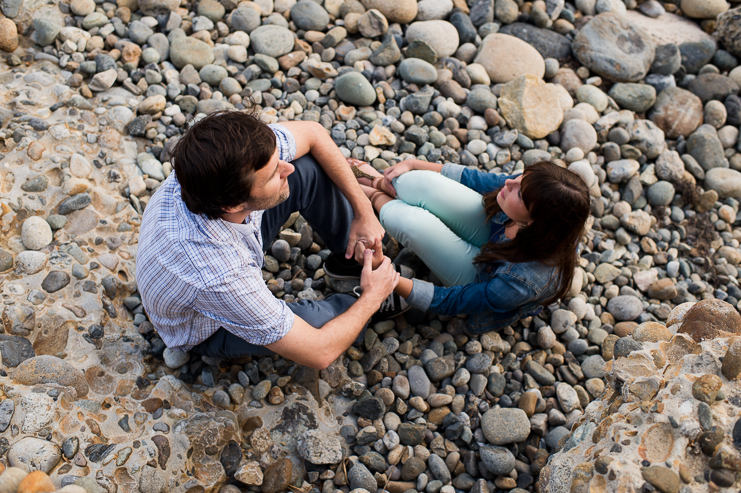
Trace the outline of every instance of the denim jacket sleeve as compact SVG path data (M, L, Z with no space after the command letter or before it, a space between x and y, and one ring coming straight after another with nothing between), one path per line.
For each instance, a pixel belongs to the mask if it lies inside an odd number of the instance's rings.
M411 296L406 301L415 308L443 315L469 314L487 312L507 312L531 300L536 296L536 292L526 281L511 273L501 272L490 278L485 282L467 284L462 286L444 287L438 287L424 281L414 280L414 285Z
M515 177L517 175L501 175L478 170L471 169L465 166L451 163L445 163L441 171L441 174L462 184L474 190L482 195L502 187L507 179Z

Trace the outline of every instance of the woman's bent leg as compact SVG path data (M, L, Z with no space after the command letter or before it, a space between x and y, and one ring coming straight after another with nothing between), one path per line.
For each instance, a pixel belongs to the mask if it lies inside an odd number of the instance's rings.
M477 271L472 261L479 252L479 248L464 240L457 235L432 213L422 208L412 206L401 200L392 200L383 206L379 215L381 223L388 233L414 252L446 286L460 285L473 282Z
M436 216L453 232L461 238L479 248L488 241L490 232L490 224L487 220L482 201L482 195L467 187L436 172L424 170L416 170L401 175L395 179L393 183L397 193L397 197L408 204L422 208Z

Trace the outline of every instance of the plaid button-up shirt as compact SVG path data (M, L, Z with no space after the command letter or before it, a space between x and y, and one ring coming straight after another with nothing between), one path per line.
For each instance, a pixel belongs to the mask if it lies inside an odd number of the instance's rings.
M219 219L214 220L190 212L181 198L181 188L174 171L154 194L145 211L141 225L136 268L138 288L148 315L166 345L172 349L185 351L204 341L221 327L253 344L267 345L277 341L287 334L294 322L294 315L282 300L276 299L263 281L261 269L264 263L263 242L260 231L263 211L254 211L245 224L238 225ZM275 134L281 160L292 161L296 154L296 142L289 130L281 124L269 125Z

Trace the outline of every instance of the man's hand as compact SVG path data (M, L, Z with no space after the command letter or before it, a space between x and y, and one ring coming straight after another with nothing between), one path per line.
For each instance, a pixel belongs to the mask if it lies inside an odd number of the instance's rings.
M357 216L353 219L350 230L348 244L346 249L345 258L348 259L352 258L357 244L361 239L367 244L371 245L380 244L385 232L379 221L374 214L370 213L362 216ZM358 260L360 264L363 261Z
M400 275L396 270L388 257L384 257L378 268L372 269L374 254L370 249L366 249L364 253L364 263L361 275L360 285L363 296L368 296L375 306L379 306L391 293L397 285L399 281Z
M384 259L383 250L383 246L380 241L373 244L366 244L367 240L361 238L357 243L355 249L355 259L359 264L364 264L365 260L365 253L366 249L370 249L373 253L372 260L372 269L377 269Z

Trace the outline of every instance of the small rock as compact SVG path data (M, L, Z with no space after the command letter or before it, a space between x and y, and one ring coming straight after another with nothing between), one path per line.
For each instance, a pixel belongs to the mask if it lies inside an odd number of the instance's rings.
M481 423L484 434L488 441L495 445L504 445L525 441L530 433L530 422L526 414L522 409L514 408L501 408L497 409L491 409L484 414Z

